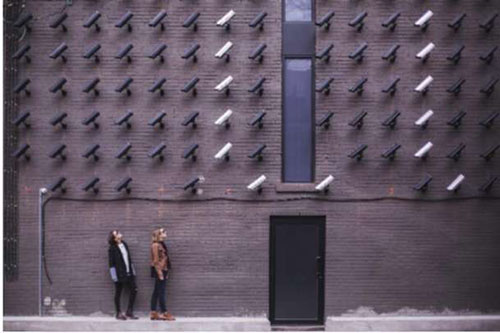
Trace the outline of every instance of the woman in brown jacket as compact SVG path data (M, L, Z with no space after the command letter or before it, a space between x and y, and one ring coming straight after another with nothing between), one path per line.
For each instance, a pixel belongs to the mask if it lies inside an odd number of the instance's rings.
M167 236L166 231L162 228L154 231L152 236L151 253L151 276L155 278L155 285L151 300L151 311L150 320L175 320L174 316L167 312L166 303L166 281L168 278L168 271L171 267L167 248L164 242ZM160 313L156 311L158 302L160 307Z

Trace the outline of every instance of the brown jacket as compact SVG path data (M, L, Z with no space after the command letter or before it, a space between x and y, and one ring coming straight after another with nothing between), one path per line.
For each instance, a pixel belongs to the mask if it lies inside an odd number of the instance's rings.
M162 270L163 271L167 271L169 267L170 268L168 255L167 252L161 243L157 242L153 242L151 246L151 265L156 271L158 275L159 276L163 276Z

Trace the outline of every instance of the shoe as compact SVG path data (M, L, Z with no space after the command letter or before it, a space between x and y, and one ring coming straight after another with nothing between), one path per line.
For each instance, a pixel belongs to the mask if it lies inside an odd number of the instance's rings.
M126 317L129 319L136 320L140 318L138 317L133 314L134 313L130 311L129 313L129 310L126 314Z
M169 312L165 312L164 314L163 312L163 318L164 316L165 320L170 321L175 321L175 317L171 314Z
M120 312L121 313L117 313L116 315L116 319L119 320L126 320L127 318L124 314Z
M150 316L150 320L163 320L160 318L160 314L159 313L155 311L151 311Z

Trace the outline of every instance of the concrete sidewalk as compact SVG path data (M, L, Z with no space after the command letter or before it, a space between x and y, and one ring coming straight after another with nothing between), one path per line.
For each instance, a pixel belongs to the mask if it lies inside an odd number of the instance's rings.
M23 317L12 316L10 317L4 317L4 330L7 331L109 331L270 331L271 327L267 318L263 317L245 317L189 318L178 318L174 321L152 321L148 318L142 318L135 320L119 321L112 317L78 317L74 316L62 317L35 317L29 316Z

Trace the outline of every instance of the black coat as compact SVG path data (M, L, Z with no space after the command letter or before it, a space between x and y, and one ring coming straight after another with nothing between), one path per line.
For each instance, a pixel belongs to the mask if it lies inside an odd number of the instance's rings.
M108 255L109 259L109 264L110 272L112 279L116 282L124 282L127 278L127 274L126 265L124 259L120 250L117 244L109 245ZM130 273L133 277L136 275L132 260L132 257L127 244L123 240L122 242L127 250L128 254L128 259L129 263Z

